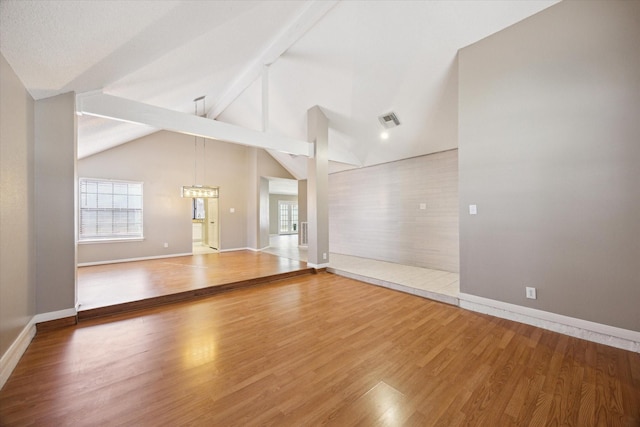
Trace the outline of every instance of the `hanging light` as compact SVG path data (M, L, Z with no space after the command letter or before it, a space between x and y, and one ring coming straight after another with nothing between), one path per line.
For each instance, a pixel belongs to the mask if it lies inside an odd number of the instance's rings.
M182 186L182 197L193 198L218 198L218 187L213 187L198 185L194 185L192 186Z
M196 184L197 180L197 136L194 136L194 184L192 185L182 186L181 193L181 197L194 198L219 198L218 189L219 188ZM203 116L206 111L205 104L205 96L202 96L194 99L195 109L195 115L198 116L198 101L203 101ZM206 139L203 139L204 154L203 157L206 162L206 143ZM203 169L204 179L206 182L206 163Z

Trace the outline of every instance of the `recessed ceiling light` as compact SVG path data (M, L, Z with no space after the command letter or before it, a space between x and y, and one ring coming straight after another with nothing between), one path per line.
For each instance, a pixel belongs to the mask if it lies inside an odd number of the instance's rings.
M385 131L384 131L380 133L380 138L384 140L385 140L389 138L389 133Z

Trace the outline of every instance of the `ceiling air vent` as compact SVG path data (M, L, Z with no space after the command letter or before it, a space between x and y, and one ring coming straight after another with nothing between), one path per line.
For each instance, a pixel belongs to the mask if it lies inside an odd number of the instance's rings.
M395 127L401 124L396 114L392 112L380 116L379 118L378 118L381 124L387 129Z

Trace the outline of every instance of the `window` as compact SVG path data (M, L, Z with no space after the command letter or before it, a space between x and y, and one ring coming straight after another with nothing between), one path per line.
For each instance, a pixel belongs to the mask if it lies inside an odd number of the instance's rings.
M143 238L143 184L139 182L130 182L85 178L81 178L79 184L80 190L79 241L138 239Z
M292 234L297 232L298 218L298 207L297 202L283 201L278 201L279 211L279 234Z

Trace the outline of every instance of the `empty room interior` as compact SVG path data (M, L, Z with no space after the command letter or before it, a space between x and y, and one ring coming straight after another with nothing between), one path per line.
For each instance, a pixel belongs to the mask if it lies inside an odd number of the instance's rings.
M0 425L416 425L517 425L640 426L640 0L426 1L232 1L148 0L131 2L0 0Z

